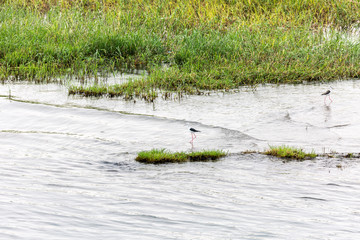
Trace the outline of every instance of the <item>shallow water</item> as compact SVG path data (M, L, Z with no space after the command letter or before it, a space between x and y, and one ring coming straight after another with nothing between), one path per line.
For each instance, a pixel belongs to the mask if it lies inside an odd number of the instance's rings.
M332 151L345 152L359 152L360 108L359 103L360 81L350 80L331 83L333 103L325 103L321 93L327 90L329 84L261 86L256 89L241 88L237 93L212 93L208 96L193 96L177 101L164 101L160 99L155 104L126 102L120 99L88 99L67 96L66 87L62 85L8 84L0 86L0 174L0 221L0 239L284 239L356 239L359 234L360 210L359 159L318 158L312 161L283 163L277 159L257 154L247 155L240 154L246 150L263 150L270 145L287 144L312 149L319 153ZM217 162L156 165L145 165L133 161L138 151L163 147L175 151L186 151L217 148L229 151L230 155ZM201 131L191 147L188 127L193 127Z

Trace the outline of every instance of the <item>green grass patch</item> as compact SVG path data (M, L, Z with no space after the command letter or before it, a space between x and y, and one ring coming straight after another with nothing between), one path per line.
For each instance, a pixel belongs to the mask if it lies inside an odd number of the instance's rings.
M47 82L59 77L68 76L81 79L96 77L103 72L125 72L135 69L145 69L150 74L144 79L110 87L94 86L70 86L69 93L87 96L106 96L111 97L122 96L126 99L140 98L151 102L160 95L168 97L172 94L196 94L204 90L228 90L244 85L255 85L265 83L301 83L305 81L327 81L336 79L360 77L359 64L360 42L356 39L351 40L348 30L356 29L360 20L360 4L350 0L306 0L302 1L244 0L234 1L220 0L200 1L186 0L182 1L162 0L103 0L72 1L36 0L29 1L19 0L2 0L0 4L0 80L4 81L10 79ZM164 62L169 67L163 68Z
M2 0L0 3L19 8L23 8L45 14L55 8L65 11L76 9L80 11L84 14L99 12L107 14L118 13L118 19L130 21L135 25L143 24L149 28L160 23L165 24L166 28L172 30L205 26L223 29L239 22L253 22L257 23L266 20L274 24L282 24L288 22L292 22L297 25L309 22L313 22L314 26L322 24L332 24L338 26L346 26L359 20L359 7L358 1L352 0L305 0L301 1L295 0L282 1L274 0L207 0L209 1L191 0L176 1L170 0L91 0L82 1L64 0L60 1L50 0L33 0L29 1L19 0Z
M304 152L301 148L297 148L284 145L281 146L270 146L270 149L264 152L264 154L274 156L281 158L284 158L288 160L301 160L312 159L318 156L314 152L308 153Z
M360 44L351 41L338 32L332 31L328 33L314 33L309 26L302 26L286 29L264 24L260 24L256 26L242 26L237 29L230 30L224 33L218 30L209 30L205 32L194 30L177 34L168 44L173 46L172 51L165 56L169 62L169 67L165 68L155 64L147 67L149 74L145 79L140 79L112 87L112 96L120 96L126 91L128 98L139 97L146 99L154 99L150 95L154 92L162 92L164 97L173 94L196 94L200 91L213 90L228 90L247 85L257 85L267 83L299 83L315 81L329 81L342 78L356 78L360 76L358 55L360 51ZM87 91L85 86L81 86L77 89L79 93ZM106 90L102 94L107 95ZM69 93L73 93L72 88Z
M225 152L217 150L206 150L198 152L187 153L183 152L177 152L173 153L168 151L164 149L151 149L153 150L139 152L135 160L142 163L156 164L171 163L181 163L190 161L194 162L195 161L214 161L218 159L227 155Z
M99 84L97 84L86 86L69 86L69 95L80 95L86 97L100 97L104 96L112 98L115 97L122 97L126 100L131 100L135 98L139 98L144 100L148 102L152 102L158 97L158 93L155 89L151 88L145 88L144 85L145 80L139 80L134 82L130 81L126 84L119 85L119 84L107 86Z

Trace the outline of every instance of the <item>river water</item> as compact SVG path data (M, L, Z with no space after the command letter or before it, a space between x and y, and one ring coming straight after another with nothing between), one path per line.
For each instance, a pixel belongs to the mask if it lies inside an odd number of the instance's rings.
M0 239L357 239L360 235L359 225L360 221L360 163L358 159L319 158L302 162L283 162L278 159L258 154L241 154L247 150L265 150L270 145L286 144L320 152L359 152L360 138L360 83L356 79L322 84L284 85L276 86L270 85L239 89L236 93L210 93L210 95L192 96L173 101L158 100L154 103L136 102L127 102L121 99L89 99L67 95L67 85L11 83L0 85L0 223ZM134 159L139 151L153 148L164 148L174 151L187 151L207 149L222 149L229 152L229 156L215 162L155 165L138 164ZM333 90L331 95L333 102L325 102L321 93L326 91L331 84ZM201 131L191 146L190 126Z

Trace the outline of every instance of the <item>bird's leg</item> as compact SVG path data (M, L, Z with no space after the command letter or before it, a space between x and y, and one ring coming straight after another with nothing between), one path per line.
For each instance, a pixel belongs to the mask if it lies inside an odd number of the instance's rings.
M191 133L191 136L192 138L190 142L191 144L193 141L193 133Z
M331 102L333 101L330 96L330 94L328 95Z

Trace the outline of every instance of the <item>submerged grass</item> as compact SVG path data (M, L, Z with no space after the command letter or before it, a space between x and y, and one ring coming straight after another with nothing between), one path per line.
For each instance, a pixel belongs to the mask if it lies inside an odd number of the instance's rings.
M288 160L300 160L311 159L317 157L317 153L316 155L315 152L308 153L304 152L301 148L297 148L284 145L280 146L270 146L270 149L264 152L264 154L269 155L275 156L280 158L284 158Z
M181 163L191 161L213 161L225 156L227 156L225 152L217 150L206 150L198 152L187 153L183 152L178 152L172 153L164 149L151 149L153 150L139 152L135 160L142 163L156 164L171 163Z
M100 85L90 86L70 86L69 94L81 94L85 96L122 96L126 99L139 97L152 102L161 91L166 96L173 92L193 94L203 90L231 89L243 85L255 85L263 83L299 83L305 81L328 80L359 77L359 60L360 46L359 41L351 41L343 30L354 28L360 19L360 4L347 0L307 0L303 1L243 0L236 1L214 0L207 1L189 0L180 1L164 0L104 0L73 1L35 0L30 1L16 0L2 0L0 4L0 80L12 79L38 81L49 81L59 76L74 76L82 79L96 76L101 72L125 71L137 68L146 69L150 75L145 79L132 81L124 84L106 87ZM168 67L162 67L164 62Z

